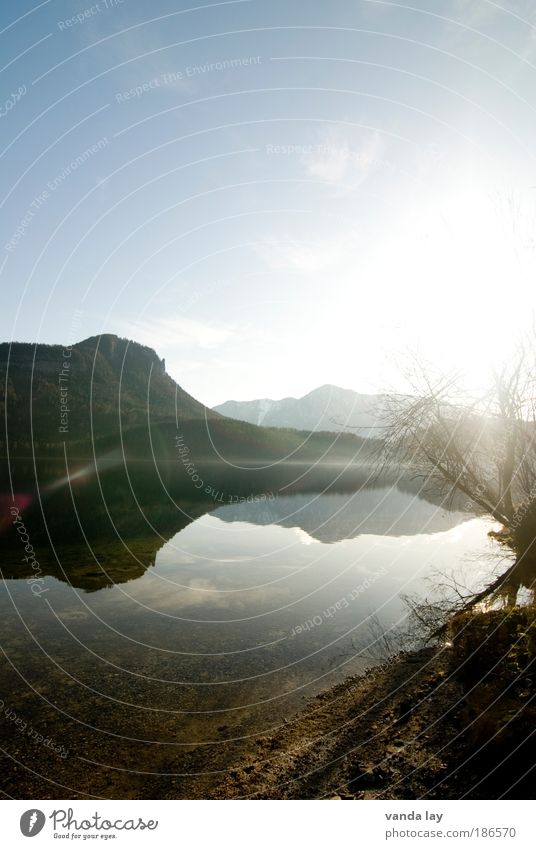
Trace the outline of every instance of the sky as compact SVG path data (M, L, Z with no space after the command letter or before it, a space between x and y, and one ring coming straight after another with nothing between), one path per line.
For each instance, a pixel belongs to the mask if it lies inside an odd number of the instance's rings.
M234 0L201 4L190 0L102 0L95 2L4 0L0 7L0 227L1 340L68 344L99 333L114 333L151 346L166 360L167 371L186 391L211 406L229 399L298 397L327 382L366 393L405 388L404 366L414 356L442 370L460 370L472 386L484 386L490 367L507 356L519 335L533 325L535 304L536 6L532 0L414 0L410 4L370 0Z

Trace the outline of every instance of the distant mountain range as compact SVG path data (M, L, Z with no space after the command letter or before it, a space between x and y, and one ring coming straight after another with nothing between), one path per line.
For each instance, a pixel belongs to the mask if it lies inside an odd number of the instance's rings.
M381 430L381 414L384 404L384 396L362 394L328 384L320 387L300 398L289 397L280 400L260 399L249 401L237 401L231 400L214 407L214 411L234 419L264 426L290 428L308 431L326 431L337 432L352 431L363 437L379 437Z

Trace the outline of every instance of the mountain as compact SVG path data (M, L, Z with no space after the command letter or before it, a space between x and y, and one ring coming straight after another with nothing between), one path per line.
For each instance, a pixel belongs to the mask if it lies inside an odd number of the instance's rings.
M355 486L371 456L366 441L351 433L302 433L293 429L263 427L219 415L193 398L165 372L165 362L150 348L108 333L84 340L72 346L14 343L0 344L0 417L5 424L0 435L0 455L13 461L34 458L40 464L60 459L64 471L45 470L58 480L72 480L74 468L77 480L126 465L130 481L135 470L143 469L143 479L150 475L173 491L217 499L265 491L291 484L306 491L312 487Z
M72 346L14 343L0 343L0 412L7 422L11 448L38 443L70 442L91 439L93 435L101 436L112 431L127 430L146 423L149 414L153 422L174 419L176 415L182 419L213 419L218 415L210 411L184 391L165 371L165 364L152 349L111 334L89 338Z
M361 436L370 437L378 437L381 428L378 418L381 413L383 402L383 396L362 394L328 384L320 387L300 398L289 397L280 400L260 399L249 401L228 401L215 407L214 411L231 418L264 426L294 428L309 431L323 431L340 432L353 430Z

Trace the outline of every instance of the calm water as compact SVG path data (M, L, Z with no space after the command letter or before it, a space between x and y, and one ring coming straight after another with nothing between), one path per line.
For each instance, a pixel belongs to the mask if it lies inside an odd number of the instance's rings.
M55 542L55 556L44 545L39 548L46 592L35 598L15 548L11 550L0 595L0 634L5 656L2 699L29 723L42 728L70 752L63 760L41 746L37 755L47 760L38 774L54 777L73 792L81 787L80 767L93 769L94 795L121 794L117 782L137 774L141 793L151 792L142 775L165 772L176 776L227 768L239 757L239 741L276 727L314 694L351 673L364 669L384 652L381 629L394 632L408 624L403 594L429 593L434 573L455 573L467 583L479 586L497 567L497 554L486 533L494 526L486 519L449 511L391 486L347 495L291 495L257 503L227 504L203 513L170 537L147 532L115 541L92 536L85 544ZM2 727L8 750L19 746L22 763L29 756L22 733L4 715ZM184 760L196 743L194 761ZM187 793L181 785L172 792Z

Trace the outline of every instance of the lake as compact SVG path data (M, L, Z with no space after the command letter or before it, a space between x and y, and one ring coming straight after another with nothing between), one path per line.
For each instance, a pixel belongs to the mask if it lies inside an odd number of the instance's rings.
M395 485L362 488L358 493L297 493L221 505L178 502L173 507L179 531L161 530L141 508L139 526L114 537L95 531L75 539L66 530L75 524L72 512L51 522L47 543L22 512L42 572L41 593L32 592L32 573L23 562L24 549L15 538L2 564L4 579L0 594L0 630L3 650L0 725L9 760L5 790L16 796L183 796L209 794L224 772L234 767L248 742L280 726L321 690L384 659L390 651L408 644L408 609L403 596L432 594L439 575L455 575L460 582L478 587L494 574L499 564L496 545L487 537L494 524L485 518L432 503ZM29 764L35 772L27 774L16 762ZM123 503L116 515L129 512Z

